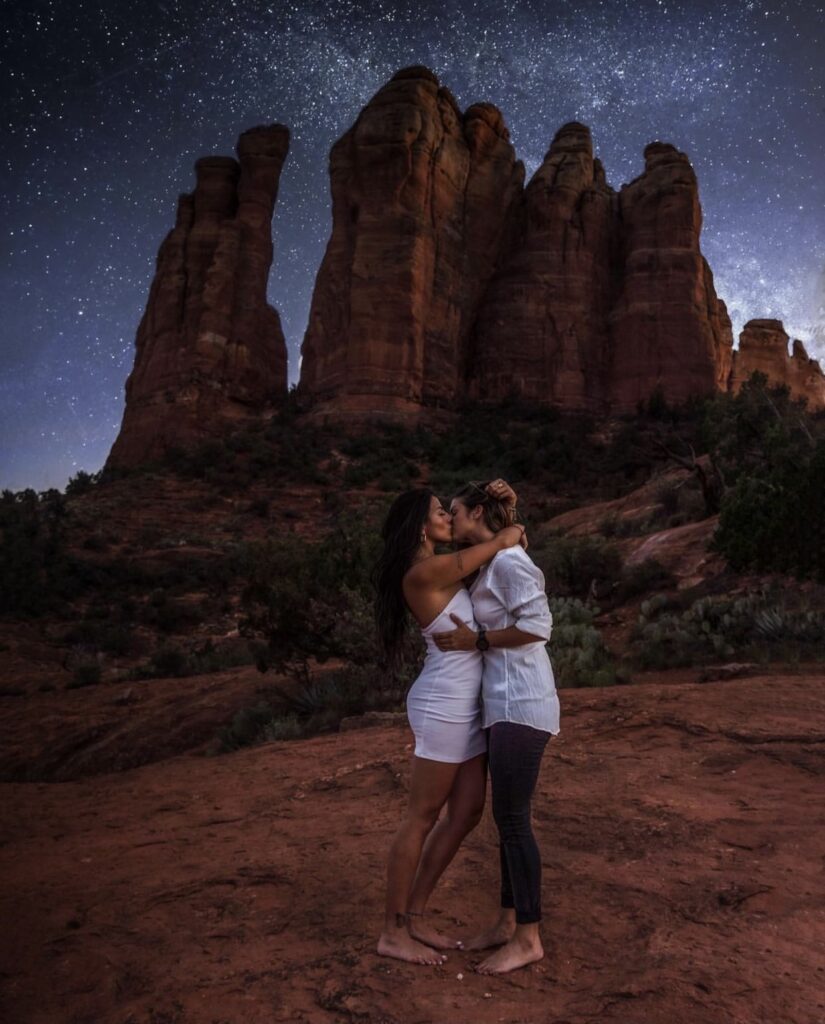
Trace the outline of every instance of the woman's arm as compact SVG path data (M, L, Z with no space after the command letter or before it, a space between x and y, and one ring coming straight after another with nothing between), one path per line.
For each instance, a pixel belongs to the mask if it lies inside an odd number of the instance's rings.
M517 495L513 488L502 479L498 478L487 485L486 489L489 494L504 504L507 509L509 519L509 523L514 523L517 516Z
M450 617L457 626L456 630L432 635L436 644L442 651L453 650L471 650L476 648L479 633L471 629L457 616L451 613ZM490 648L511 648L539 642L546 642L546 638L524 632L515 626L511 626L503 629L487 631L485 635Z
M520 542L524 532L523 526L516 525L507 527L496 534L494 538L449 554L431 556L412 566L404 579L411 586L429 589L442 589L462 580L488 562L500 551L514 546Z
M490 647L507 648L548 641L552 630L552 617L544 588L544 578L538 567L528 560L509 557L505 560L497 559L492 568L487 583L490 591L514 620L512 625L502 629L487 631L486 638ZM447 633L433 635L433 639L441 650L469 650L475 647L478 634L454 618L458 625L457 629Z

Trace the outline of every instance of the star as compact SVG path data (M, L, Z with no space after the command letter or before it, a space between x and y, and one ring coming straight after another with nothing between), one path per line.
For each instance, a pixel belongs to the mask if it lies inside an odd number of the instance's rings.
M573 119L587 124L614 189L641 173L643 147L658 138L688 153L698 177L704 220L701 245L734 322L734 337L749 318L774 315L819 358L825 358L825 76L825 6L816 0L680 5L661 0L422 0L418 3L297 0L266 4L245 0L179 0L131 5L12 0L3 62L6 90L2 207L6 244L0 298L5 320L0 349L3 456L0 474L3 487L62 487L76 465L93 472L103 464L121 421L124 382L134 361L133 338L147 299L158 247L174 221L177 195L194 187L193 163L201 155L232 152L240 131L259 123L283 122L293 134L273 222L275 252L268 297L280 314L289 349L291 381L296 381L314 281L331 230L328 152L376 91L401 67L424 63L453 92L462 108L483 100L500 107L528 176L537 171L556 128Z

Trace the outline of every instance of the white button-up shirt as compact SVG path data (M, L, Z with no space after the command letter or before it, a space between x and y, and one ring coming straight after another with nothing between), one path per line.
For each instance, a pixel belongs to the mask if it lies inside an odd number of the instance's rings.
M560 708L551 664L545 645L551 634L552 618L545 591L544 575L519 545L500 552L482 568L470 589L475 621L486 630L498 630L513 626L543 640L516 647L491 647L485 652L482 681L483 728L502 721L515 722L554 734L559 732Z

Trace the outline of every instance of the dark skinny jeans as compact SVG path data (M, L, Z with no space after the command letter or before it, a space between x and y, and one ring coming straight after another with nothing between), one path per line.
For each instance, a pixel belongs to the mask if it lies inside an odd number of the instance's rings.
M515 908L517 924L535 923L541 920L541 858L531 825L531 801L537 783L542 756L551 734L528 726L510 722L498 722L489 727L488 750L493 814L500 836L501 908Z

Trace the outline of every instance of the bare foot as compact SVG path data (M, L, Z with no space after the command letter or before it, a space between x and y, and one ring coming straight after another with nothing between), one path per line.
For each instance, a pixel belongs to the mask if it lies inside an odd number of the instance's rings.
M383 932L379 939L377 949L379 955L390 957L409 962L425 965L438 965L445 962L446 957L435 950L415 940L403 929L393 933Z
M542 959L544 955L543 947L538 939L528 942L520 941L514 938L501 948L484 960L476 969L479 974L504 974Z
M515 931L515 923L505 923L499 920L495 925L484 931L473 936L463 944L463 949L467 951L480 950L504 945L510 941Z
M434 949L442 950L463 948L462 941L448 938L437 931L435 927L428 923L421 914L415 914L410 916L409 925L409 933L415 939Z

